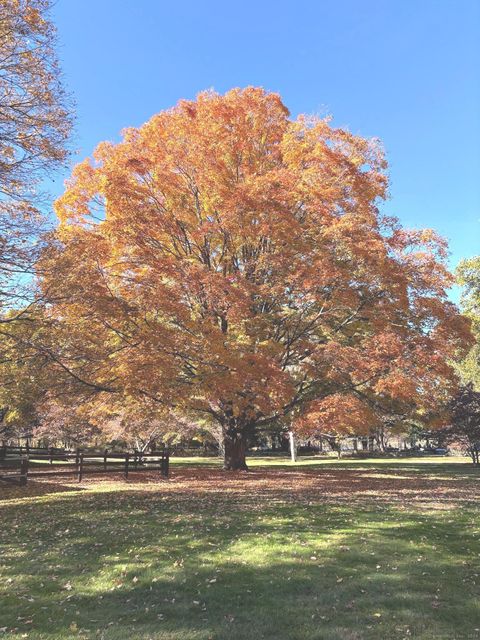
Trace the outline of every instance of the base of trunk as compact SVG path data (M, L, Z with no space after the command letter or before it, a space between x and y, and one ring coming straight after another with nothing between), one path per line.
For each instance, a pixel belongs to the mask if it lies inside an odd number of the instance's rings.
M244 462L238 463L232 463L225 461L224 460L223 470L226 471L249 471L248 465Z
M232 434L228 432L224 434L224 462L223 469L227 471L249 471L246 462L246 438L245 434L236 432Z

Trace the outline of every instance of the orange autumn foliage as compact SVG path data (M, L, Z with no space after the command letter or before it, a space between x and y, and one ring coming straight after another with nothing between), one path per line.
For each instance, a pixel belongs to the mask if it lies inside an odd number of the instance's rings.
M257 88L235 89L222 96L209 91L158 114L139 129L126 129L121 144L101 143L91 159L77 165L62 197L55 203L61 226L44 257L44 288L55 300L50 312L63 334L63 351L57 355L62 366L99 393L142 399L191 415L206 417L221 424L226 442L227 467L241 467L246 434L258 426L300 415L302 423L331 422L330 429L348 432L376 416L390 403L415 411L444 399L456 381L449 360L470 343L468 325L445 295L452 279L445 266L446 244L431 231L406 231L396 220L382 217L377 206L387 193L386 163L379 144L331 127L327 120L304 117L292 120L278 95Z
M358 435L367 434L371 428L379 426L380 422L378 416L373 409L353 394L333 394L322 399L313 401L309 404L307 412L295 421L296 432L307 437L313 432L321 433L335 433L345 435Z

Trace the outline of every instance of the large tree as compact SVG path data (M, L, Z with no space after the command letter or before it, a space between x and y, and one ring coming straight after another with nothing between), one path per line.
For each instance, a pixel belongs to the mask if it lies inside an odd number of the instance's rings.
M223 430L226 469L244 469L247 437L257 428L295 421L326 420L339 430L374 421L386 411L421 412L449 395L456 379L448 361L469 342L468 323L445 297L451 278L444 264L446 245L431 231L407 231L394 219L381 217L377 205L387 194L386 164L378 143L331 127L328 121L302 116L293 121L279 96L257 88L235 89L222 96L209 91L157 115L139 129L128 129L120 144L101 143L93 157L77 166L63 196L55 204L61 224L44 257L44 286L51 295L50 320L62 334L62 348L55 353L56 366L71 375L102 403L148 399L162 411L206 418Z
M42 213L46 198L42 185L46 177L63 163L67 156L67 140L71 128L70 99L63 89L59 67L55 52L56 31L49 17L51 0L1 0L0 5L0 369L0 436L25 433L31 428L37 391L41 391L35 379L36 362L42 362L42 355L36 352L31 340L26 340L25 331L32 337L35 333L35 327L17 327L19 323L35 324L38 298L32 278L41 244L41 235L45 228L45 219Z

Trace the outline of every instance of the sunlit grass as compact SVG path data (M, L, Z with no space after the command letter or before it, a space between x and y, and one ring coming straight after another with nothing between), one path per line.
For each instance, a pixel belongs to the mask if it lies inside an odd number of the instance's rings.
M299 456L294 463L287 454L279 454L272 456L251 455L247 459L248 467L273 467L284 466L288 467L307 466L362 466L392 466L396 468L400 465L425 464L443 465L458 464L471 464L471 459L466 456L438 456L369 458L344 457L339 459L335 456ZM221 467L222 461L221 457L208 456L188 457L171 455L170 464Z
M339 499L311 489L303 493L294 470L274 468L254 481L242 474L222 485L222 475L203 467L204 481L189 477L189 466L176 467L182 475L168 483L125 483L121 480L52 486L49 492L29 496L0 489L1 528L0 627L7 638L43 640L97 639L114 640L258 640L344 640L406 638L480 638L479 599L480 520L474 492L479 479L474 469L450 458L426 462L369 460L363 468L352 462L316 460L319 468L308 469L308 480L329 472L334 484L344 471L338 464L350 465L350 472L365 484L365 498ZM454 502L438 501L433 488L429 504L416 505L392 500L386 494L369 495L383 482L417 483L419 477L429 482L462 487L471 498ZM250 460L261 473L261 458ZM369 484L374 475L378 484Z

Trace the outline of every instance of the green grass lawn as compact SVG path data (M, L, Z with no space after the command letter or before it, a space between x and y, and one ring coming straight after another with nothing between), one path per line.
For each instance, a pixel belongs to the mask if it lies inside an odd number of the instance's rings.
M412 638L433 639L480 639L480 562L479 473L463 458L342 461L304 458L296 465L281 459L253 458L250 473L226 474L216 468L216 460L173 460L170 481L146 481L139 476L130 480L88 480L80 485L60 479L32 482L25 488L0 487L0 638L140 640L283 640L343 640Z

